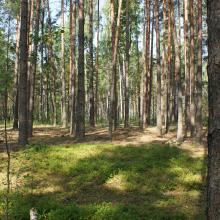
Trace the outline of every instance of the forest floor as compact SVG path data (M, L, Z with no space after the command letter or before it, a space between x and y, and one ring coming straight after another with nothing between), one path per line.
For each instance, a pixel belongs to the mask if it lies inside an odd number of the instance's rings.
M85 140L79 143L70 136L68 130L59 127L43 126L36 126L34 130L34 136L30 141L30 145L25 148L19 148L16 143L17 132L8 129L11 152L11 187L9 211L12 219L29 219L29 210L34 206L38 211L39 219L66 220L73 219L128 220L144 219L149 220L172 219L176 220L187 219L205 220L205 197L206 163L206 139L200 144L189 138L181 144L176 143L174 129L168 134L161 137L157 136L155 128L149 128L143 131L136 127L128 129L119 128L115 134L113 140L109 140L107 128L87 129L87 134ZM1 198L0 205L0 215L4 213L5 201L7 155L4 151L4 145L0 140L0 194ZM0 126L0 134L3 132Z

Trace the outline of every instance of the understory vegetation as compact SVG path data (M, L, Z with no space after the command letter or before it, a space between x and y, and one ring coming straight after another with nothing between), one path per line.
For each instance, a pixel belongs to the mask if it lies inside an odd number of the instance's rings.
M36 142L24 149L20 149L12 153L12 161L11 182L12 192L10 195L10 203L9 212L13 219L21 220L29 219L29 212L32 207L36 208L40 219L61 219L65 220L76 219L112 219L123 220L128 219L132 220L139 219L174 219L178 220L183 219L205 219L205 187L206 163L204 157L194 157L188 152L176 146L152 143L139 146L132 146L128 145L124 146L106 143L95 144L87 143L82 143L58 145L47 145L42 142ZM4 173L6 163L1 163L1 182L3 183L6 175ZM4 213L4 200L1 200L1 213ZM1 196L5 197L4 186L2 183ZM5 161L4 155L0 154L1 161Z

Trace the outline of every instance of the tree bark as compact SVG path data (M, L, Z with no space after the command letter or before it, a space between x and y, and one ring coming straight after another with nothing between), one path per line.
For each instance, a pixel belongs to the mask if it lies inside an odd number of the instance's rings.
M190 132L192 137L196 136L195 135L195 63L195 52L194 33L194 12L193 8L194 0L190 0Z
M62 125L63 127L67 127L67 118L66 101L66 85L65 68L65 37L64 32L65 34L64 25L64 0L61 0L61 117Z
M208 207L207 212L207 220L216 220L220 219L220 162L220 145L219 147L220 139L220 85L220 36L220 18L219 14L220 8L220 0L207 0L208 14L208 54L209 52L208 61L209 95L209 117L208 140L208 174L207 197L207 203Z
M113 127L115 131L117 124L117 78L117 72L116 70L118 46L119 42L119 36L120 28L121 16L122 0L119 1L119 4L117 18L117 23L115 27L115 23L114 18L115 18L114 13L114 0L111 0L111 17L112 37L112 79L110 99L109 121L109 133L111 140L112 138Z
M159 11L158 0L155 0L155 6L154 6L156 21L156 28L155 26L156 32L156 43L157 61L157 130L159 135L162 135L162 124L161 99L161 72L160 55L160 41L159 24Z
M76 115L76 138L79 139L83 139L85 135L85 78L84 59L84 0L79 0L79 13L78 17L79 17L78 23L79 21L78 28L78 81L77 96Z
M88 38L89 44L89 58L88 62L89 70L89 122L91 127L94 127L95 125L95 111L94 94L94 73L93 56L93 0L89 0L89 40Z
M29 137L33 136L33 121L34 115L33 110L34 112L34 107L35 95L34 97L35 91L35 79L37 67L38 42L39 30L40 12L41 0L37 0L36 3L36 13L34 37L34 43L33 47L32 56L33 61L31 63L32 66L31 71L29 74L29 92L30 90L29 99L29 103L28 108L29 106L28 113L28 133Z
M185 87L185 111L186 119L186 132L188 132L190 128L190 71L189 52L189 9L188 11L189 6L188 1L190 0L184 0L184 48L185 66Z
M28 0L21 0L21 21L20 38L20 42L19 46L20 50L20 66L19 87L19 136L18 141L20 145L25 146L28 142L28 123L27 118L28 120L27 113L27 83L28 62Z
M75 130L75 79L76 75L75 58L75 35L76 17L76 3L71 0L70 1L70 87L69 85L70 89L70 134L73 134Z
M197 84L196 87L197 91L197 95L196 104L197 102L196 109L196 136L198 140L201 140L202 134L202 0L198 0L198 31L198 63L197 76L196 74L197 80L196 79Z
M130 25L129 8L129 0L126 0L126 41L125 64L125 99L125 114L124 123L124 127L127 128L129 127L129 70L130 50Z
M14 78L13 95L13 113L14 117L13 124L13 129L18 129L18 85L19 67L19 50L20 32L20 10L17 16L16 33L16 57L14 71Z

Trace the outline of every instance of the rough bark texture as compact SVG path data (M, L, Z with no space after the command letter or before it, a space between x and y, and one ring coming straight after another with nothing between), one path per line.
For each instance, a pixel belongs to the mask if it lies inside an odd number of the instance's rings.
M21 19L20 40L20 66L19 87L19 138L18 140L20 145L25 146L28 142L28 136L27 105L27 82L28 62L28 43L27 45L28 39L28 0L22 0L21 3Z
M208 36L209 34L208 43L208 50L209 54L208 63L209 90L209 118L208 141L208 192L207 203L208 207L207 214L207 220L220 220L220 157L220 109L220 59L220 15L220 0L208 0Z
M78 20L79 24L78 27L79 27L78 32L78 83L77 96L76 115L76 138L81 139L83 139L85 135L85 86L84 88L85 82L85 78L84 59L84 0L79 0L79 13Z

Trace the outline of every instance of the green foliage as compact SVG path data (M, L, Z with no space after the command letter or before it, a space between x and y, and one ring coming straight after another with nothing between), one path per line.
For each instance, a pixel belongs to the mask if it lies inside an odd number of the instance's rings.
M152 144L140 146L117 146L109 144L77 144L65 146L48 146L42 142L38 142L31 145L26 149L12 154L13 169L12 174L16 175L17 181L19 186L11 195L10 215L16 219L20 219L24 220L29 218L29 212L30 208L35 207L38 211L39 219L58 219L62 220L77 219L81 220L92 219L120 220L150 219L155 220L170 219L174 220L187 219L204 219L204 177L206 173L205 163L203 158L193 158L186 152L176 147L165 145Z

